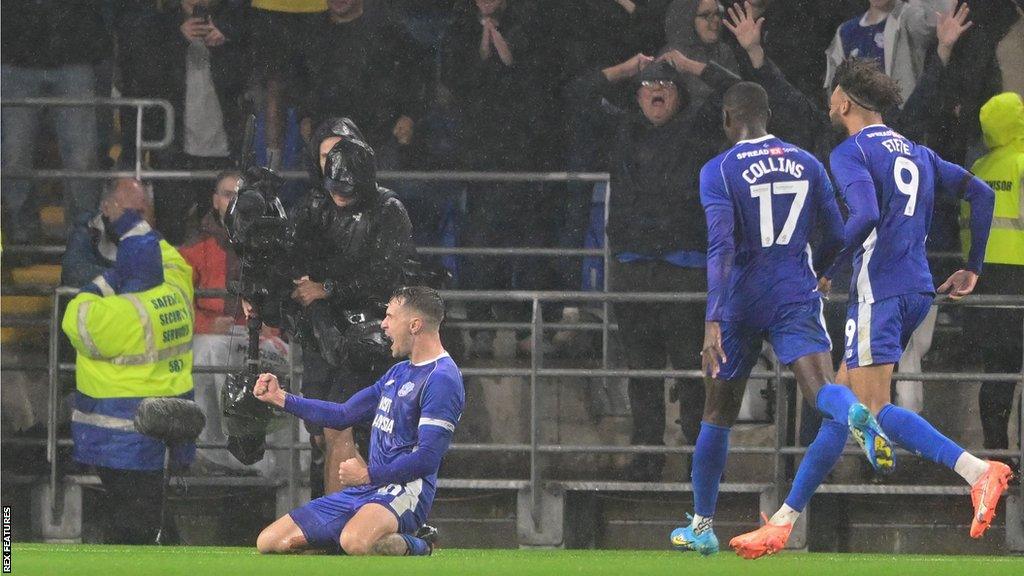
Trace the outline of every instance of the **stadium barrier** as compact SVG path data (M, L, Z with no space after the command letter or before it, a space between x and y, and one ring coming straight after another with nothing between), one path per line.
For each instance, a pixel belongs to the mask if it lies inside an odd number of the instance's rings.
M135 147L136 151L135 168L134 172L126 172L127 177L141 178L143 150L163 149L170 145L174 138L174 109L170 102L164 99L124 98L40 98L0 99L0 107L32 107L36 108L59 107L132 107L136 109L135 136ZM164 134L160 140L148 141L143 138L143 109L155 107L164 110ZM26 173L11 171L4 177L18 179L38 179L40 171L33 170ZM86 175L94 172L69 170L69 175L60 178L91 179L96 177Z
M539 411L542 380L565 377L593 379L639 376L653 378L683 377L701 378L699 370L649 370L566 368L544 368L540 336L547 329L597 328L586 323L575 326L545 324L541 304L553 302L705 302L704 293L627 293L494 291L444 291L443 296L450 301L531 302L532 310L530 329L534 352L529 368L463 368L465 376L511 376L530 379L530 442L525 444L454 444L451 450L528 453L530 464L529 480L454 479L442 481L441 487L468 489L502 489L519 491L520 537L528 544L555 545L562 541L562 511L565 491L686 492L693 490L689 483L664 483L546 480L543 476L543 459L546 455L573 453L693 453L693 447L542 444ZM49 503L51 526L64 526L65 486L77 487L95 482L90 476L64 481L56 448L72 444L57 438L60 392L60 374L74 372L74 363L60 363L59 310L63 299L78 292L74 288L49 289L54 301L49 321L47 437L45 441L49 466L48 491L40 498ZM763 509L773 509L787 486L786 458L803 454L806 449L787 445L785 423L789 420L786 381L793 376L776 362L774 371L754 371L752 378L770 379L774 384L776 413L775 445L771 447L734 447L732 453L771 455L774 463L770 480L759 483L724 483L722 492L759 493ZM824 484L821 493L934 495L965 494L968 487L941 485L872 485ZM294 421L292 443L284 445L271 444L268 449L288 450L291 462L287 482L277 484L279 508L285 511L301 503L300 480L297 475L298 451L309 449L307 444L298 442L298 421ZM894 379L940 382L989 381L1021 382L1022 374L988 374L964 372L896 373ZM1021 540L1018 520L1024 520L1020 495L1012 495L1008 506L1007 539L1015 544ZM977 295L969 299L972 306L1024 307L1024 296ZM199 366L195 367L194 373L225 373L235 371L242 366ZM212 480L214 484L271 485L264 479ZM1023 452L1008 450L976 451L980 455L1024 458ZM46 288L11 290L4 288L4 293L44 293ZM198 291L197 296L227 296L223 291ZM805 541L803 534L794 534L794 546ZM80 503L73 503L67 512L80 513ZM199 445L203 448L226 449L225 445ZM848 448L844 453L858 455L857 449ZM4 366L4 371L26 367ZM294 376L301 370L290 364ZM465 323L493 327L487 323ZM33 443L29 439L17 443Z
M441 479L441 488L462 489L513 490L517 492L520 543L539 545L561 544L564 495L566 491L684 492L693 490L691 484L600 481L560 481L544 479L542 461L545 455L571 453L693 453L693 447L581 445L541 444L538 410L541 379L568 377L599 379L637 376L652 378L701 378L700 370L618 370L609 366L609 346L615 326L610 320L609 305L615 301L704 303L705 293L640 293L618 294L608 292L608 249L522 248L427 248L419 248L423 254L486 257L528 256L545 257L601 256L605 262L605 292L457 291L444 291L443 296L450 301L530 302L532 309L532 321L495 323L451 322L452 327L466 329L503 329L530 330L533 353L530 368L463 368L465 376L510 376L530 379L530 442L525 444L452 444L454 451L489 451L529 453L530 479ZM44 527L65 527L63 486L89 485L97 480L92 476L62 478L56 448L70 444L70 440L59 440L56 436L60 374L74 371L74 363L60 363L59 312L62 298L76 293L70 288L5 288L2 293L53 295L52 317L43 322L49 328L47 373L49 386L46 450L50 466L46 493L37 498L51 515ZM786 446L786 423L790 418L784 382L793 378L775 362L775 371L755 371L750 377L770 380L775 387L776 431L774 447L733 447L732 453L773 455L773 471L770 481L759 483L724 483L722 492L759 493L762 509L775 509L787 486L786 458L805 453L803 448ZM600 330L602 334L601 369L544 368L541 335L546 330ZM608 182L607 173L381 172L379 178L445 182L560 182L571 181ZM5 176L42 180L50 179L131 177L156 180L215 179L216 171L142 170L137 162L135 171L108 172L104 171L37 170L27 173L10 173ZM967 487L935 485L870 485L824 484L818 492L844 494L875 494L938 495L967 493ZM544 324L542 304L554 302L597 303L605 309L600 323ZM1024 382L1023 374L954 373L896 373L893 379L939 382L984 381ZM1006 536L1011 550L1024 551L1024 497L1017 493L1009 495ZM286 511L301 503L297 466L292 466L286 483L279 486L278 509ZM966 305L1024 308L1024 296L998 296L972 295ZM5 246L8 252L59 254L64 247ZM298 464L298 451L309 449L308 445L294 441L288 445L272 445L268 448L289 451L291 462ZM224 373L238 370L241 366L195 366L194 373ZM980 455L1024 458L1024 446L1021 450L976 451ZM796 548L804 546L806 523L800 522L789 543ZM239 479L227 483L271 485L264 479ZM305 172L282 172L285 179L306 179ZM937 258L960 259L959 253L930 254ZM224 292L197 291L197 295L224 296ZM846 296L836 295L831 302L843 303ZM137 128L137 144L142 145L141 129ZM4 365L4 371L27 367ZM20 323L3 318L4 326ZM860 454L856 449L847 449L844 454ZM200 445L204 448L227 448L215 445ZM297 420L292 440L298 438ZM1024 430L1024 414L1019 425ZM294 374L301 372L291 365Z

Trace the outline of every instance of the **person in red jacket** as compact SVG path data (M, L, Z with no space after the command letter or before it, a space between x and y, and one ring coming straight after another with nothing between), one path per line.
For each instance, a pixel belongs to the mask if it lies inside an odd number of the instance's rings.
M179 251L193 268L194 284L197 289L226 289L228 278L236 278L239 270L238 258L230 246L223 220L231 200L236 196L240 173L226 170L218 175L212 202L213 209L204 216L197 229ZM197 298L195 305L195 334L227 334L236 323L243 324L245 319L239 313L237 300L229 298Z

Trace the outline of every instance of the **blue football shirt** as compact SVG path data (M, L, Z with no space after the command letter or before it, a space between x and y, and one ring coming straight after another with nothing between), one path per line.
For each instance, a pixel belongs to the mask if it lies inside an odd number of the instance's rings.
M867 24L865 20L867 14L852 18L839 26L839 33L845 57L856 57L876 60L881 70L885 55L884 32L888 17L874 24Z
M465 399L462 376L454 361L446 353L436 359L418 364L407 361L396 364L380 379L374 384L374 392L378 399L372 422L369 454L371 467L390 464L399 457L412 452L417 446L420 426L435 426L453 432L461 417ZM432 498L436 483L436 473L424 478L423 492L428 498Z
M878 221L861 245L853 251L853 270L850 289L851 301L870 303L898 295L914 293L934 293L933 281L926 255L925 244L930 229L936 193L955 195L972 176L963 168L943 160L927 147L912 142L885 125L870 125L849 137L834 149L830 157L831 168L840 194L853 211L859 206L866 206L872 211L877 203ZM873 188L874 198L855 197L850 194L865 193Z
M707 321L736 321L770 317L779 306L818 298L816 269L823 270L829 262L816 262L809 240L818 220L826 227L820 253L834 255L841 245L842 222L831 183L822 164L810 153L768 134L760 138L742 141L705 164L700 175L701 201L707 216L709 232Z

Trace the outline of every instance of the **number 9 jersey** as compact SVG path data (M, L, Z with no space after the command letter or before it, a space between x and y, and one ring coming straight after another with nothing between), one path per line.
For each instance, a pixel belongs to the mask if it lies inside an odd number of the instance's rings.
M925 244L930 228L936 194L947 194L952 202L972 176L962 167L943 160L927 147L912 142L885 125L878 124L866 127L848 138L834 149L830 157L831 169L840 195L851 209L851 216L859 210L867 212L876 223L853 253L853 271L850 289L850 302L872 303L894 296L917 293L934 294L934 285L926 255ZM872 188L876 198L858 197L870 194Z

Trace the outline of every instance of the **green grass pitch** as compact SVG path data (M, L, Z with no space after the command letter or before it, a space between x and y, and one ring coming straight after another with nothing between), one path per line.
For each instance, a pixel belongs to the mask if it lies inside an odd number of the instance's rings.
M258 576L276 574L291 576L371 576L462 575L526 576L537 574L561 576L580 575L632 576L637 575L769 575L792 576L806 574L818 576L849 575L863 576L956 574L969 576L1024 575L1024 558L1005 557L788 553L749 562L725 552L709 558L669 551L517 550L478 550L440 549L430 558L361 558L337 556L259 556L254 549L202 547L146 547L75 545L14 544L12 558L12 574L64 576L138 576L153 575L184 576L229 575Z

